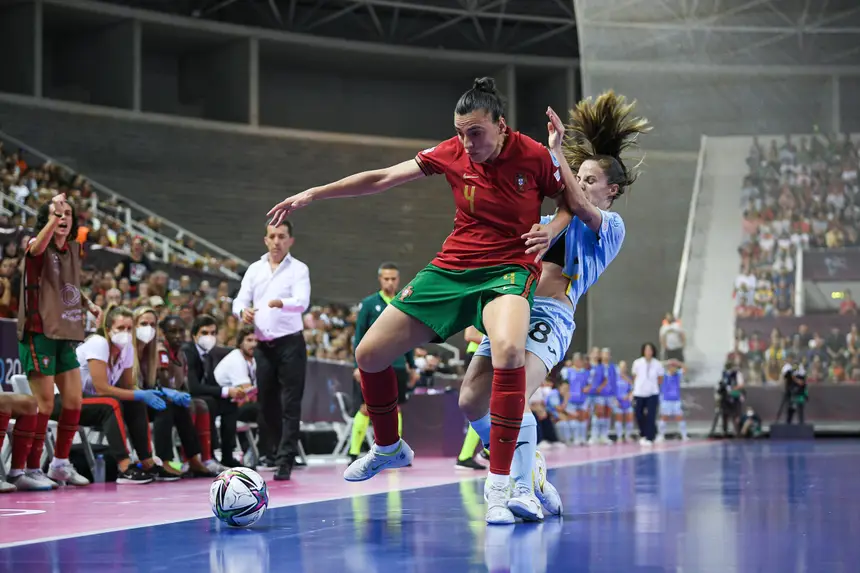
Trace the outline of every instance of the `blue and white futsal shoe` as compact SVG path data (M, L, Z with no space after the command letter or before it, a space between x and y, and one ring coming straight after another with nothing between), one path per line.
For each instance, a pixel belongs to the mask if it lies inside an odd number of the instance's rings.
M367 480L384 470L405 467L411 464L414 457L414 452L402 438L393 452L387 453L381 452L375 443L369 452L364 456L358 459L348 466L344 473L344 480L354 482L358 482Z

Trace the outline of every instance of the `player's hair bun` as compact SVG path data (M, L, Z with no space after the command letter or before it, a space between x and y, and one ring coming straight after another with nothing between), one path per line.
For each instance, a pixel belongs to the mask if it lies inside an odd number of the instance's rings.
M495 80L490 77L484 77L480 78L475 78L472 89L475 90L488 93L495 94L497 93Z

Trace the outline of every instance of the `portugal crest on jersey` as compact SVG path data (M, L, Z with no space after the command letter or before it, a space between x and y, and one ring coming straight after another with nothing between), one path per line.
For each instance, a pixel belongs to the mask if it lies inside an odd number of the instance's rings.
M518 173L515 178L516 186L517 184L517 190L522 193L525 189L526 181L526 177L522 174Z
M403 301L410 296L413 292L411 285L407 285L401 292L399 296L399 300Z

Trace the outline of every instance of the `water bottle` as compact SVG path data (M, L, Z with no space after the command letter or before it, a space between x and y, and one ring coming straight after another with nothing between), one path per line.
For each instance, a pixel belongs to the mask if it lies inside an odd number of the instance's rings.
M94 467L94 483L105 483L105 473L106 471L104 455L100 454L96 456Z

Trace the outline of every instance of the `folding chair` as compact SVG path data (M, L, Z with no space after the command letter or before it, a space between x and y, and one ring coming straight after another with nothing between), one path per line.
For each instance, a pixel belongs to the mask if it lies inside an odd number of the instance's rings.
M338 442L335 449L334 454L340 456L347 455L349 450L352 431L354 423L354 416L350 415L351 409L351 397L343 392L337 392L335 395L339 408L341 416L344 422L342 431L338 435ZM373 432L371 427L368 427L368 431L365 437L365 440L370 448L373 444Z

